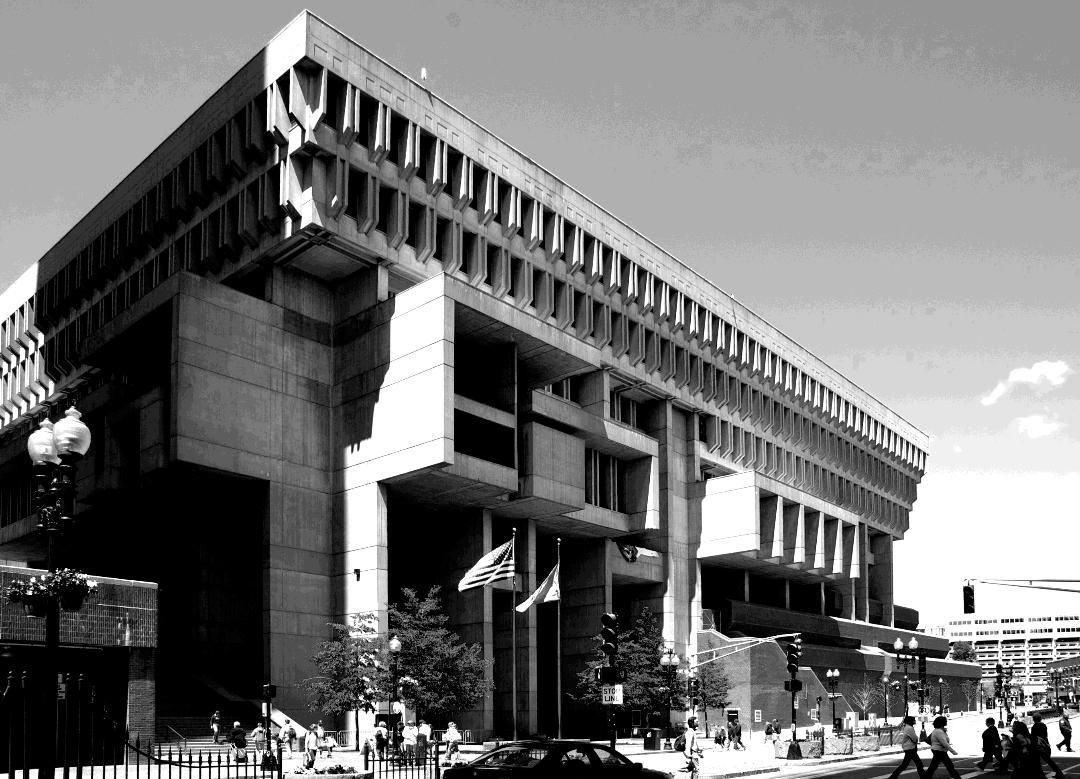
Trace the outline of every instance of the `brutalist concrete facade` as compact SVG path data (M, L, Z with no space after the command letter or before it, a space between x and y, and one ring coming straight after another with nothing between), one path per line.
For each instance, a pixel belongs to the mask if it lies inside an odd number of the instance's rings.
M110 530L79 539L84 567L161 582L158 719L178 718L255 699L262 680L278 684L280 708L300 715L312 651L331 621L371 610L382 618L400 588L442 584L454 627L493 659L495 690L481 706L456 718L476 733L510 733L510 588L504 584L457 594L455 584L470 565L517 529L519 591L529 592L553 565L555 538L562 539L562 650L564 686L592 657L600 613L613 608L627 616L646 605L661 615L665 636L681 654L695 649L708 612L721 632L783 633L783 619L751 624L741 603L804 615L804 639L828 642L833 622L915 628L916 616L894 604L891 545L903 537L925 463L927 436L719 289L503 141L307 11L291 22L4 295L0 470L4 510L0 539L13 554L35 559L19 449L33 421L77 401L95 432L95 454L79 471L86 523ZM518 732L554 732L554 617L546 607L518 617ZM175 529L167 554L142 531L148 520ZM566 703L566 728L586 728L590 714Z

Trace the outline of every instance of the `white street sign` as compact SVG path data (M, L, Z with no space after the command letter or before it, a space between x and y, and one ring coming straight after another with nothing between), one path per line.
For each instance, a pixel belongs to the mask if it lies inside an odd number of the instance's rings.
M602 695L602 705L621 705L623 702L623 684L617 684L615 685L602 685L601 689Z

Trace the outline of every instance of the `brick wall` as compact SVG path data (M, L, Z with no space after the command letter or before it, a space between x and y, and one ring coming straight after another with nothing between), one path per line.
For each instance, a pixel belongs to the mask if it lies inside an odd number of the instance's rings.
M154 658L155 650L151 648L130 648L128 658L128 686L127 727L133 739L138 733L144 740L154 732L155 722L155 703Z

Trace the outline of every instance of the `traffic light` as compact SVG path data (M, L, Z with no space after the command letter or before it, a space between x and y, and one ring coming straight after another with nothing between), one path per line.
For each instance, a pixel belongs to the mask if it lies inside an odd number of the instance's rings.
M700 704L700 681L696 678L690 678L688 681L688 689L691 706L697 708Z
M787 663L787 670L793 678L797 675L800 665L800 660L802 653L801 638L797 638L787 645L786 655Z
M600 633L602 641L601 651L608 656L610 664L614 665L618 649L618 635L619 627L617 614L612 613L604 613L601 617L602 628Z
M262 684L262 691L264 700L269 700L276 697L276 685L268 683Z
M974 587L972 583L966 583L963 587L963 614L974 614L975 612Z

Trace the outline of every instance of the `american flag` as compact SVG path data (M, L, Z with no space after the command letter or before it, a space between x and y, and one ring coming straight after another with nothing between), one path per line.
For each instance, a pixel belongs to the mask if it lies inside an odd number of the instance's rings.
M481 558L465 575L459 583L458 588L459 592L489 584L502 579L512 579L515 575L514 544L511 540L493 550Z

